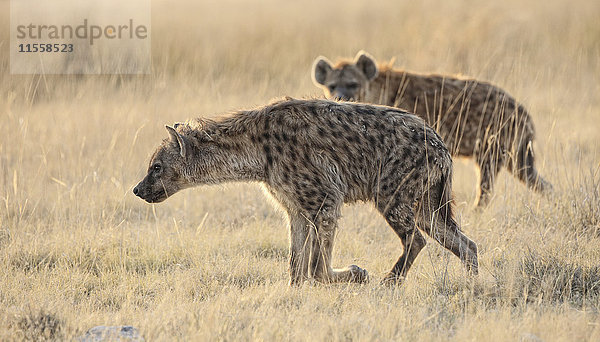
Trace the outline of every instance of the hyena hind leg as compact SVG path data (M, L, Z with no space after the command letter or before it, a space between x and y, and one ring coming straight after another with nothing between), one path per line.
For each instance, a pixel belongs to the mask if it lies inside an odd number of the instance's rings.
M532 148L532 141L530 140L520 144L515 157L508 165L511 172L515 175L532 190L542 193L547 193L551 192L553 188L551 184L539 175L535 167L535 160Z
M429 235L437 241L444 247L460 258L470 274L474 275L478 275L478 265L477 246L475 242L471 240L461 232L458 225L449 212L445 215L439 214L446 209L445 206L450 206L450 202L439 206L434 206L422 205L418 219L419 226ZM440 203L436 201L430 201L433 203Z
M405 278L408 271L411 267L419 253L426 244L426 240L416 227L414 216L414 211L409 205L401 204L384 212L385 209L380 209L380 211L388 223L401 240L404 249L403 253L399 258L389 273L383 278L382 283L392 285L401 283Z
M496 153L487 153L478 160L479 173L478 196L475 202L475 207L485 207L490 201L492 197L493 189L496 177L503 165L503 159Z

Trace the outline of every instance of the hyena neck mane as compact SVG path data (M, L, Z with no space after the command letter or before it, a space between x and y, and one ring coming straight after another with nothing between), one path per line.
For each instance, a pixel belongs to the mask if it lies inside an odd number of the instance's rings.
M394 68L390 63L385 64L378 64L378 75L369 83L369 90L366 96L359 100L365 102L398 107L403 97L411 99L419 96L423 96L423 89L436 90L440 92L449 93L454 81L465 82L488 83L481 81L477 81L459 74L447 74L425 73L398 68ZM459 84L457 92L461 91L465 84ZM405 108L414 112L415 108ZM443 86L443 90L437 88Z
M192 147L184 175L190 183L197 185L206 184L218 184L228 182L261 182L266 180L265 169L266 161L262 149L254 143L256 137L263 133L257 130L256 120L260 113L253 111L241 111L219 120L212 120L198 119L196 127L188 125L183 131L184 136L188 138Z
M370 84L370 89L372 92L379 93L385 89L388 93L394 93L399 91L402 86L406 81L402 82L403 77L405 80L410 74L409 72L402 69L395 69L392 65L388 64L378 64L378 74L373 80ZM372 101L380 103L385 104L389 102L382 99L377 100L379 101Z

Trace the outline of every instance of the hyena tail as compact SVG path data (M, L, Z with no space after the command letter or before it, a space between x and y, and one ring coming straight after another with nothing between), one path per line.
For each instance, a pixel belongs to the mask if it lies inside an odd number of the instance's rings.
M443 174L437 187L438 196L439 200L438 208L440 217L443 222L454 222L453 213L452 186L452 168L448 172ZM454 224L456 227L458 230L458 225Z
M438 181L428 189L428 190L425 200L420 203L421 210L419 217L424 226L431 228L435 228L435 221L440 222L448 228L452 230L460 230L458 225L454 219L453 214L452 183L452 170L451 168L446 172L444 172ZM432 234L425 229L424 230L431 235Z
M528 133L523 135L518 144L515 155L514 166L512 172L524 183L530 188L536 191L544 193L552 190L552 185L539 175L535 167L535 160L533 150L533 139L534 137L532 133Z

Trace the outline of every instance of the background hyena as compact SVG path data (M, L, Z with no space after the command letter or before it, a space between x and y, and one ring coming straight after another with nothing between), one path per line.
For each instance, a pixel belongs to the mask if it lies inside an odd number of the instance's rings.
M136 195L149 202L160 202L181 189L203 184L212 184L230 181L261 181L285 211L290 222L290 264L291 284L297 284L312 275L316 280L326 282L363 282L367 280L367 272L355 265L335 270L331 267L332 247L342 204L358 201L374 201L377 208L404 244L404 252L384 280L392 282L402 279L425 244L425 240L416 225L460 258L473 273L477 273L477 245L461 233L451 214L451 157L438 135L419 118L394 108L317 100L297 100L289 99L254 110L241 112L221 121L200 121L192 125L177 124L175 128L167 127L171 138L164 141L151 158L147 175L133 190Z
M495 178L500 169L504 166L532 189L539 191L549 190L552 186L539 176L535 168L532 147L534 136L534 126L532 120L523 106L503 90L491 84L471 79L460 79L450 76L417 74L393 69L389 66L378 66L371 56L361 50L353 61L343 60L334 65L324 57L317 58L314 63L312 76L315 84L324 89L325 95L329 98L380 104L402 108L413 112L422 118L438 132L453 155L473 157L479 167L479 189L476 204L480 206L486 205L490 199Z

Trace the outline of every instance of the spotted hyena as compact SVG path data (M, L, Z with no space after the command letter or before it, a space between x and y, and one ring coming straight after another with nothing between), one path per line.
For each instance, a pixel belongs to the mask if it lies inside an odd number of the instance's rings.
M341 269L333 269L331 263L333 244L342 204L358 201L372 201L402 241L404 252L384 280L388 282L396 282L404 278L417 255L426 242L418 227L460 258L471 272L477 273L477 245L461 232L451 213L451 187L452 159L440 137L418 117L396 108L321 100L303 100L287 99L253 110L241 111L219 121L202 120L191 124L180 124L167 128L170 138L164 140L151 159L146 177L133 189L134 194L149 202L160 202L180 190L194 186L234 181L261 182L284 210L290 223L290 268L291 284L297 284L311 276L322 282L365 282L368 278L366 270L354 265Z
M451 76L422 74L393 69L389 66L383 65L378 66L373 58L361 50L353 61L343 60L334 65L324 57L317 58L314 63L312 75L314 83L323 89L327 97L332 99L353 100L402 108L412 111L422 118L440 134L453 156L473 157L479 168L479 189L476 203L479 207L486 205L491 197L494 180L500 169L504 166L532 189L541 192L551 189L551 185L538 175L534 163L532 144L534 137L534 126L531 118L523 106L503 90L489 83L471 79L462 79Z

